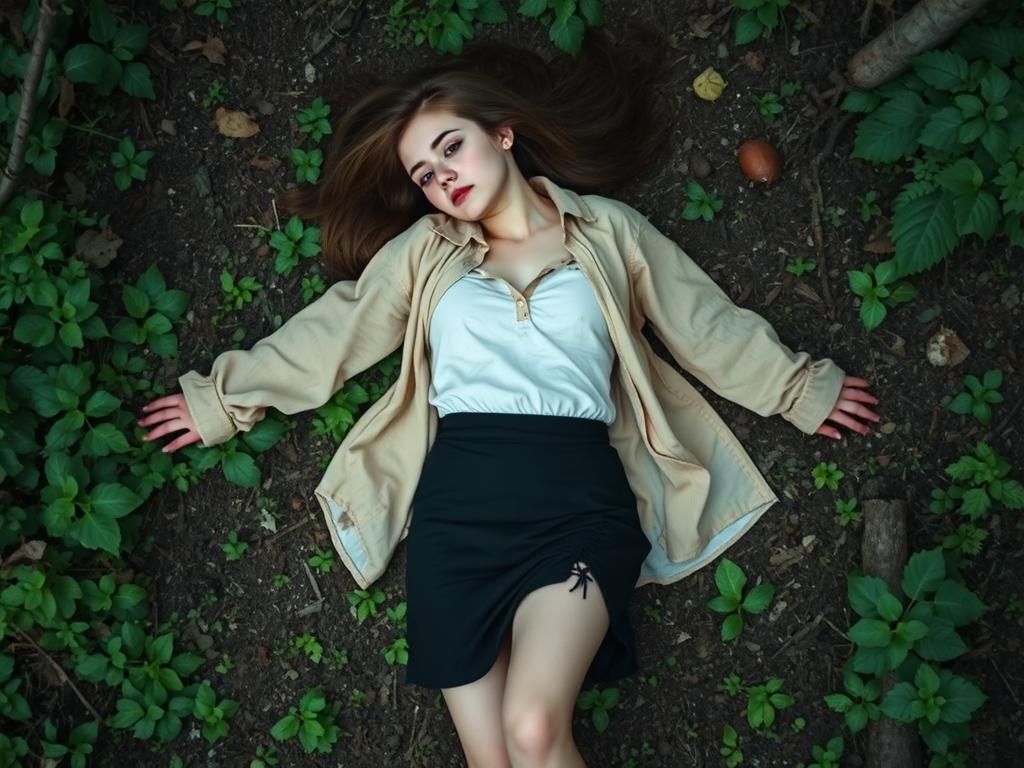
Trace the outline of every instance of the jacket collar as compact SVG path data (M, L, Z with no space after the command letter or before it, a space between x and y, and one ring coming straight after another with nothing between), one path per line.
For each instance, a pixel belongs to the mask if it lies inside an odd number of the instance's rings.
M594 213L581 196L571 190L562 188L546 177L538 175L530 178L528 182L535 191L548 197L555 203L560 215L560 223L565 231L565 215L570 214L591 223L597 219ZM455 245L464 246L471 237L482 244L486 243L481 225L477 222L466 221L445 215L442 222L432 227L433 231L444 237Z

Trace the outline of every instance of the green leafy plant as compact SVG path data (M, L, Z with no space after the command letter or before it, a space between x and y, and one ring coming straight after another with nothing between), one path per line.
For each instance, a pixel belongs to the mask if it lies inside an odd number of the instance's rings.
M322 97L316 97L310 107L299 111L296 117L300 131L309 135L318 144L323 137L332 133L332 128L328 119L332 110Z
M232 7L232 0L202 0L194 7L194 14L202 16L211 16L215 17L220 25L226 24Z
M390 6L385 26L385 37L390 47L395 48L411 44L420 45L426 42L436 51L453 54L461 53L466 40L475 37L475 23L507 23L508 17L499 0L471 0L458 3L453 0L426 0L423 8L413 0L398 0Z
M340 701L328 705L322 689L315 687L302 696L298 707L290 707L289 712L274 725L270 735L279 742L298 736L299 742L307 753L315 751L322 753L330 753L333 744L339 739L340 729L335 720L341 706Z
M610 720L609 713L611 709L618 705L620 697L620 692L618 688L612 687L602 689L595 685L589 690L581 692L577 697L576 706L584 711L590 711L590 719L596 731L600 734L607 730Z
M877 191L872 190L857 198L860 217L863 222L868 222L875 217L881 215L881 208L876 202L879 196Z
M271 746L258 745L256 751L256 756L249 762L249 768L267 768L267 766L276 766L279 761L275 747Z
M807 272L813 271L816 267L816 260L812 258L804 259L798 256L792 258L787 264L786 271L798 277Z
M789 97L799 93L802 89L802 82L798 80L796 81L783 81L783 82L780 88L780 95L784 97Z
M177 338L172 329L174 324L182 322L184 313L188 306L189 294L177 289L168 289L164 277L154 263L138 279L134 285L125 284L122 289L122 300L128 316L117 321L111 330L111 335L116 341L146 346L158 356L171 358L178 355Z
M953 533L943 536L939 535L943 549L951 551L965 557L972 557L980 554L983 545L988 536L988 532L970 523L961 523Z
M984 441L978 443L971 454L964 455L943 470L955 481L947 490L934 489L929 509L936 514L956 510L973 521L986 516L993 507L1014 510L1024 509L1024 487L1018 481L1008 478L1011 468L1008 462Z
M155 101L156 97L152 86L149 68L143 63L132 60L145 51L148 45L149 28L142 24L127 24L118 19L103 0L90 0L88 7L88 36L94 42L75 45L64 54L62 71L65 78L73 84L86 83L93 85L99 95L109 95L116 86L131 96Z
M547 30L549 39L560 49L574 56L580 51L586 26L602 26L606 22L602 0L522 0L518 8L519 15L538 19Z
M751 96L760 114L766 125L773 125L777 115L783 111L783 106L780 101L778 95L773 92L768 92L758 96Z
M847 666L844 670L844 680L845 694L836 693L825 696L825 701L829 708L844 715L845 722L850 731L855 734L864 729L869 721L878 720L882 711L877 703L881 695L882 685L881 679L875 678L865 681L851 668Z
M301 283L301 288L303 301L306 305L312 300L314 296L323 294L326 289L323 279L318 275L313 275L309 277L303 277Z
M330 549L317 548L316 553L308 558L307 563L313 568L322 573L330 573L334 564L334 552Z
M225 698L218 701L215 693L208 680L203 680L196 690L193 713L197 720L202 722L201 731L203 736L211 744L227 736L229 729L228 722L236 713L239 707L239 702Z
M715 215L723 206L723 201L718 196L711 192L706 192L698 182L691 180L687 183L687 196L688 200L682 212L682 218L689 220L702 219L706 221L711 221Z
M69 733L67 745L59 743L56 726L47 718L43 723L44 737L41 741L43 748L43 755L48 758L59 761L66 756L70 756L69 762L72 768L85 768L88 756L92 754L98 733L99 721L91 720L76 727ZM13 755L13 751L4 751L4 747L0 743L0 753L6 761Z
M203 108L208 108L223 103L224 99L224 95L223 91L224 83L220 78L216 78L210 85L207 92L202 101Z
M377 614L377 606L381 604L386 600L386 596L383 591L376 589L371 593L363 589L356 589L346 593L346 599L349 601L350 605L354 607L358 623L362 624L369 616Z
M746 687L747 699L746 709L748 724L754 729L760 731L770 730L775 721L777 710L785 709L791 707L795 702L792 696L782 691L783 680L779 678L771 678L763 684Z
M314 434L318 436L328 436L337 442L341 441L348 430L354 423L359 407L370 400L370 396L364 387L358 382L354 380L348 380L343 386L329 401L316 410L317 417L313 419L313 426Z
M288 575L281 573L273 575L271 582L272 588L276 590L282 588L290 583L291 579Z
M744 12L737 18L734 31L734 42L738 45L744 45L752 42L762 35L766 35L777 27L784 8L789 6L791 0L732 0L732 6Z
M811 474L814 481L815 488L819 490L826 487L833 491L838 491L838 482L845 476L844 472L838 469L836 462L821 462L812 469Z
M727 615L721 627L721 639L726 642L739 637L743 629L743 613L760 614L768 607L774 595L775 587L769 583L762 583L754 587L744 595L742 591L748 579L739 566L727 558L723 558L716 569L715 580L720 594L712 599L707 605L713 611Z
M719 750L722 757L725 758L725 763L728 768L734 768L742 763L744 758L742 751L740 748L738 735L735 729L726 723L723 728L722 745Z
M221 545L221 549L225 552L228 561L233 561L241 559L248 547L248 543L238 541L237 529L231 529L228 536L228 542Z
M824 748L817 745L812 745L812 752L813 762L806 768L840 768L840 760L844 751L844 741L841 735L829 740Z
M731 674L723 679L723 690L731 696L735 696L744 690L745 687L740 677L735 674Z
M835 500L837 519L840 525L845 527L851 523L861 522L861 512L856 509L858 503L858 499L854 497L844 501L838 498Z
M221 311L227 312L233 309L239 309L246 303L251 302L253 298L263 287L254 276L244 276L236 281L234 277L227 269L223 269L220 278L220 283L224 296L221 306Z
M300 183L306 182L313 183L318 181L323 161L323 152L317 147L307 152L299 148L292 148L290 154L291 158L296 170L296 181Z
M323 652L323 645L317 640L315 636L309 633L305 633L292 639L290 646L293 655L302 652L313 662L319 664L322 658Z
M130 137L124 137L119 143L117 149L110 154L110 161L116 170L114 176L115 184L119 190L124 191L133 185L133 180L145 180L147 173L147 165L154 153L150 150L137 151Z
M865 265L863 271L851 270L847 272L849 284L853 293L861 297L860 316L863 325L869 332L878 326L887 314L887 309L912 300L917 294L916 288L907 281L897 279L897 269L893 259L874 265Z
M949 403L948 408L956 414L972 414L979 423L986 426L991 423L992 414L991 405L1003 402L1003 397L999 391L1003 378L1003 372L999 369L991 369L984 374L982 380L971 374L966 375L962 381L967 390L960 393Z
M1021 21L1014 2L996 2L963 27L949 47L920 54L912 60L912 69L871 92L853 91L844 98L843 109L866 114L857 127L853 156L875 163L887 164L905 160L911 168L913 178L906 182L892 204L892 235L898 277L929 269L951 253L962 238L975 234L984 242L1001 232L1016 246L1024 245L1021 214L1024 210L1024 86L1014 73L1024 60L1024 47L1006 42L1020 34Z
M278 229L272 233L269 244L278 254L275 261L275 271L287 277L298 263L300 257L309 258L317 255L321 252L320 239L320 228L313 226L304 226L298 216L291 216L284 229Z
M914 675L913 682L898 682L887 695L882 705L883 712L893 719L903 723L916 726L922 738L931 750L941 754L948 751L949 746L959 740L965 730L963 726L986 699L980 689L972 683L944 669L937 670L926 662L919 665Z

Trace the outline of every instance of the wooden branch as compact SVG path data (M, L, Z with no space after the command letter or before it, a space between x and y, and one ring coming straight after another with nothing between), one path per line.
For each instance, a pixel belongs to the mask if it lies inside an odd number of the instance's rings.
M45 61L45 56L50 44L59 6L59 0L43 0L40 7L36 31L21 94L21 103L7 165L0 177L0 210L4 209L13 196L24 167L24 160L32 125L32 118L37 105L37 92Z
M905 501L870 498L863 502L864 533L862 543L863 574L882 578L893 594L900 594L900 582L908 554L906 507ZM895 720L882 716L879 720L869 723L867 729L868 745L866 759L867 768L908 768L922 766L922 760L918 735ZM888 674L883 683L881 701L895 682L895 674ZM872 496L881 494L866 487L861 495Z
M857 88L865 90L872 89L903 71L913 57L938 45L949 38L989 0L920 0L910 11L858 51L848 62L849 79Z

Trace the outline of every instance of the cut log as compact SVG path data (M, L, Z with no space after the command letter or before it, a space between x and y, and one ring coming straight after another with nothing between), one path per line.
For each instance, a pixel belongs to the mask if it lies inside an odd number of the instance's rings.
M849 80L857 89L870 90L905 70L913 57L946 41L989 0L921 0L902 17L857 52L848 63Z
M862 503L864 529L862 545L862 564L865 575L881 578L895 595L901 594L900 582L908 555L906 505L902 500L868 499ZM868 742L866 760L866 768L919 768L923 765L918 733L883 715L879 720L869 723L867 730ZM881 701L895 682L895 674L889 674L883 682ZM877 495L866 483L861 495Z

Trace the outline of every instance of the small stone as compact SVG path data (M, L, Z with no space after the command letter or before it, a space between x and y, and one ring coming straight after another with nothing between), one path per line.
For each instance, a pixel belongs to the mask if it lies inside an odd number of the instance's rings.
M710 163L706 157L698 151L693 151L689 156L688 160L691 171L697 178L705 178L710 174L712 169Z
M208 170L205 166L200 165L193 174L193 184L199 197L208 197L211 193L211 183Z
M276 106L270 102L265 100L260 100L257 105L257 111L262 115L272 115L276 110Z
M893 422L886 422L879 427L879 431L883 434L891 434L895 430L897 425Z
M304 74L305 80L309 83L314 83L316 79L316 69L312 63L306 63L304 70Z
M717 57L720 59L724 59L729 56L729 52L728 48L725 44L720 42L717 47Z
M1021 301L1019 288L1015 285L1009 285L1000 295L1000 302L1005 306L1011 308L1018 306Z

